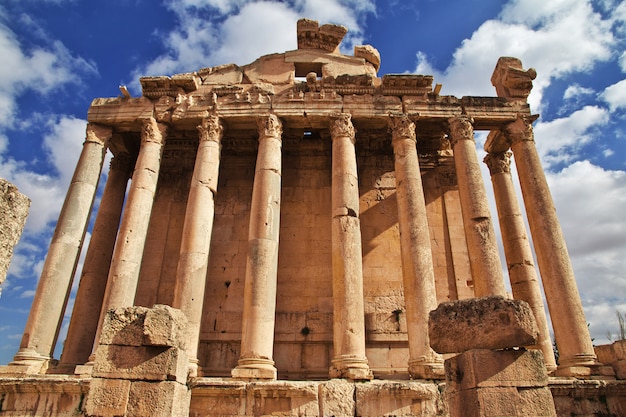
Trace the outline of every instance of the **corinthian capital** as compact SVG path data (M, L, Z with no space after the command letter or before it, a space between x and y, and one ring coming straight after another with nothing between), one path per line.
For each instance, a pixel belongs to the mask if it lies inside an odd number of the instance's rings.
M506 136L512 144L524 141L534 141L534 138L532 124L535 118L531 117L520 116L513 122L507 124L503 130Z
M401 115L392 115L389 120L389 125L392 130L392 141L407 139L411 140L416 142L415 125L406 114Z
M108 141L111 137L113 132L111 127L98 124L94 123L88 123L86 129L86 137L85 141L90 142L97 143L104 146Z
M199 138L200 142L209 141L220 143L222 138L224 128L222 123L219 117L211 114L201 120L201 123L197 127L199 134Z
M142 124L142 131L141 135L142 139L142 143L148 142L152 142L156 143L163 144L165 139L165 135L167 130L167 125L162 123L158 123L154 117L151 117L144 120Z
M355 129L351 121L351 113L335 113L332 117L330 128L331 132L331 136L333 139L339 137L349 137L354 144L355 140Z
M261 118L257 120L257 124L259 136L259 139L267 137L272 137L280 139L282 135L282 123L278 117L275 114L271 114L266 117Z
M510 173L510 158L512 154L509 150L508 152L492 153L488 153L483 160L487 165L492 176L499 173Z
M458 116L460 117L455 117L448 120L450 132L450 141L453 147L460 140L469 140L474 141L473 128L473 118L466 116Z

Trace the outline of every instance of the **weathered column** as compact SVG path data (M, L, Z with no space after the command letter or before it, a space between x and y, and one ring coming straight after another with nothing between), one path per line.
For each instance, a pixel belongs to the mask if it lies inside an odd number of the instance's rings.
M543 352L546 368L550 372L556 369L556 363L545 312L540 286L536 272L530 243L527 236L523 217L516 196L510 171L510 151L500 153L490 153L486 156L484 161L489 168L493 186L508 272L514 299L526 301L529 305L534 314L539 332L536 347Z
M109 308L126 307L133 306L139 274L141 261L159 175L161 158L165 140L166 125L159 123L153 117L143 121L141 136L141 143L130 186L109 272L101 319Z
M72 282L94 200L106 150L105 146L112 134L112 128L90 123L87 127L85 142L62 208L42 271L29 316L27 321L19 350L14 358L13 365L31 366L26 372L45 371L48 361L52 355L71 288Z
M476 151L471 118L463 116L449 119L450 133L450 139L453 147L455 166L457 175L462 214L468 249L470 264L476 297L495 295L506 296L501 267L494 229L489 211L488 202Z
M221 142L223 127L221 122L217 116L212 115L203 119L198 127L199 135L199 144L186 208L180 252L176 276L176 288L173 305L184 313L188 321L186 340L187 345L186 349L190 362L191 375L197 375L198 360L197 356L207 269L214 215L214 195L217 191L220 158Z
M237 367L232 370L232 377L247 379L255 378L266 379L276 379L276 369L274 366L273 353L278 257L278 244L280 224L281 168L281 147L282 123L274 114L258 120L259 142L252 196L244 295L241 354Z
M361 238L359 214L359 194L355 147L355 130L351 121L351 115L346 112L334 116L330 126L332 139L332 235L333 306L333 338L334 354L329 373L331 378L345 378L359 380L372 378L365 352L365 335Z
M516 121L507 125L504 131L510 141L515 160L532 237L559 353L559 368L556 372L561 375L582 376L589 375L591 371L587 366L596 364L596 357L584 314L571 263L555 208L534 142L531 118L519 117Z
M395 162L396 190L400 235L404 294L409 345L409 375L414 378L443 378L443 359L430 348L428 329L429 313L437 307L437 303L431 245L423 187L416 145L415 124L406 116L392 117L390 121Z
M106 287L108 273L117 233L132 162L127 154L119 154L111 160L109 173L95 221L90 242L87 251L66 339L60 361L57 370L61 372L73 372L76 365L83 364L87 362L92 351Z

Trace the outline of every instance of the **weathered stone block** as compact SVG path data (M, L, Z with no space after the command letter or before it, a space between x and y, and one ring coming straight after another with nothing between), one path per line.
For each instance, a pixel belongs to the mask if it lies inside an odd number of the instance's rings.
M548 378L542 354L539 350L525 350L502 350L498 351L484 350L471 350L458 355L445 361L446 379L449 389L456 390L470 389L476 387L500 387L504 386L523 387L538 387L547 386Z
M248 405L247 411L249 415L297 416L316 416L319 414L318 397L318 390L316 382L292 381L277 381L248 385L248 391L255 400Z
M356 408L355 395L355 383L340 379L332 379L320 385L319 392L320 410L320 414L324 416L346 417L355 415Z
M145 380L174 380L182 383L186 383L188 367L188 355L181 349L153 346L135 346L101 345L97 349L93 372L94 377L114 379Z
M598 362L605 364L610 364L617 361L617 357L615 353L614 346L613 344L605 344L607 345L594 346L594 350L597 357Z
M22 233L28 213L30 205L30 199L19 192L17 187L9 182L0 178L0 235L2 238L0 240L0 285L5 279L13 253L13 249L18 242Z
M511 300L495 296L449 302L440 304L437 309L430 313L429 324L429 335L431 347L438 353L458 353L473 349L499 349L526 346L536 343L538 335L538 330L533 313L526 302L518 300Z
M142 346L144 336L143 329L145 316L148 309L143 307L129 307L127 308L119 308L110 310L106 313L99 342L100 346L101 345Z
M143 330L144 337L143 344L149 346L170 346L185 349L185 339L184 335L187 325L187 319L181 311L165 305L156 305L146 312Z
M128 404L126 417L188 417L191 397L191 392L186 385L171 381L155 382L136 381L132 383L130 390L130 399Z
M87 416L110 417L125 415L130 393L131 382L126 380L113 380L97 378L93 378L90 382L89 387L89 391L85 405L85 412Z
M437 411L442 408L442 400L438 388L435 384L424 383L415 381L378 381L374 380L366 384L356 384L356 415L363 416L401 416L438 415Z

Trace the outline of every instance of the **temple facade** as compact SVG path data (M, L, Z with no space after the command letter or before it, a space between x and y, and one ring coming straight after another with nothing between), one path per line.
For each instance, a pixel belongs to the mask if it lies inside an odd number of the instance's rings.
M429 313L445 302L496 296L527 302L537 323L537 335L526 348L543 356L543 372L561 381L562 397L570 395L562 381L615 380L615 373L599 362L591 341L567 250L533 138L533 115L527 101L536 74L515 58L499 58L491 79L497 95L485 97L439 95L441 88L429 75L377 75L381 56L372 46L356 46L351 57L338 51L346 28L301 19L298 23L298 50L261 57L247 66L225 65L172 76L142 77L142 97L132 97L123 87L118 98L96 98L89 109L86 139L55 231L19 350L10 364L0 368L1 416L36 415L44 402L24 406L26 393L9 385L28 377L33 391L56 410L44 415L356 415L448 415L443 393L445 355L433 351L429 338ZM95 217L66 338L60 358L53 355L92 210ZM140 381L157 380L157 392L172 392L180 409L155 412L136 404ZM167 351L177 365L157 379L153 370L129 378L129 371ZM489 131L485 149L491 180L484 181L474 138L475 131ZM106 153L113 154L104 190L96 211L93 207ZM153 321L175 323L177 340L154 336ZM138 343L120 330L139 317L145 327ZM112 385L126 396L128 404L106 404ZM559 356L555 359L542 293L546 299ZM540 280L521 211L527 212ZM499 222L505 259L501 261L493 222ZM487 188L494 190L498 213L490 213ZM62 394L77 414L61 413ZM519 180L524 199L518 201L512 181ZM596 385L585 392L596 399ZM379 405L369 404L374 391Z

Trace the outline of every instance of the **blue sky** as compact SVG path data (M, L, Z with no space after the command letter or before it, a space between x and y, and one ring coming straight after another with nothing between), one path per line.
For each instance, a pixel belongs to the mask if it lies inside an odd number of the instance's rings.
M48 243L84 139L86 113L92 98L119 96L118 84L127 84L133 95L140 95L138 77L144 75L166 75L229 63L246 64L265 54L296 49L296 20L302 17L345 25L349 30L341 49L350 55L354 45L371 44L381 52L382 64L379 73L414 73L435 75L435 83L444 84L441 94L494 96L489 79L499 56L516 56L539 73L529 100L534 113L542 114L535 126L535 136L566 237L591 333L598 344L606 341L606 333L617 329L616 309L626 311L626 4L617 0L480 0L417 0L292 0L280 2L237 0L110 0L103 2L72 0L5 0L0 3L0 176L16 184L32 201L31 212L0 297L0 364L9 362L16 352ZM479 146L485 135L477 135ZM485 183L490 187L485 167Z

